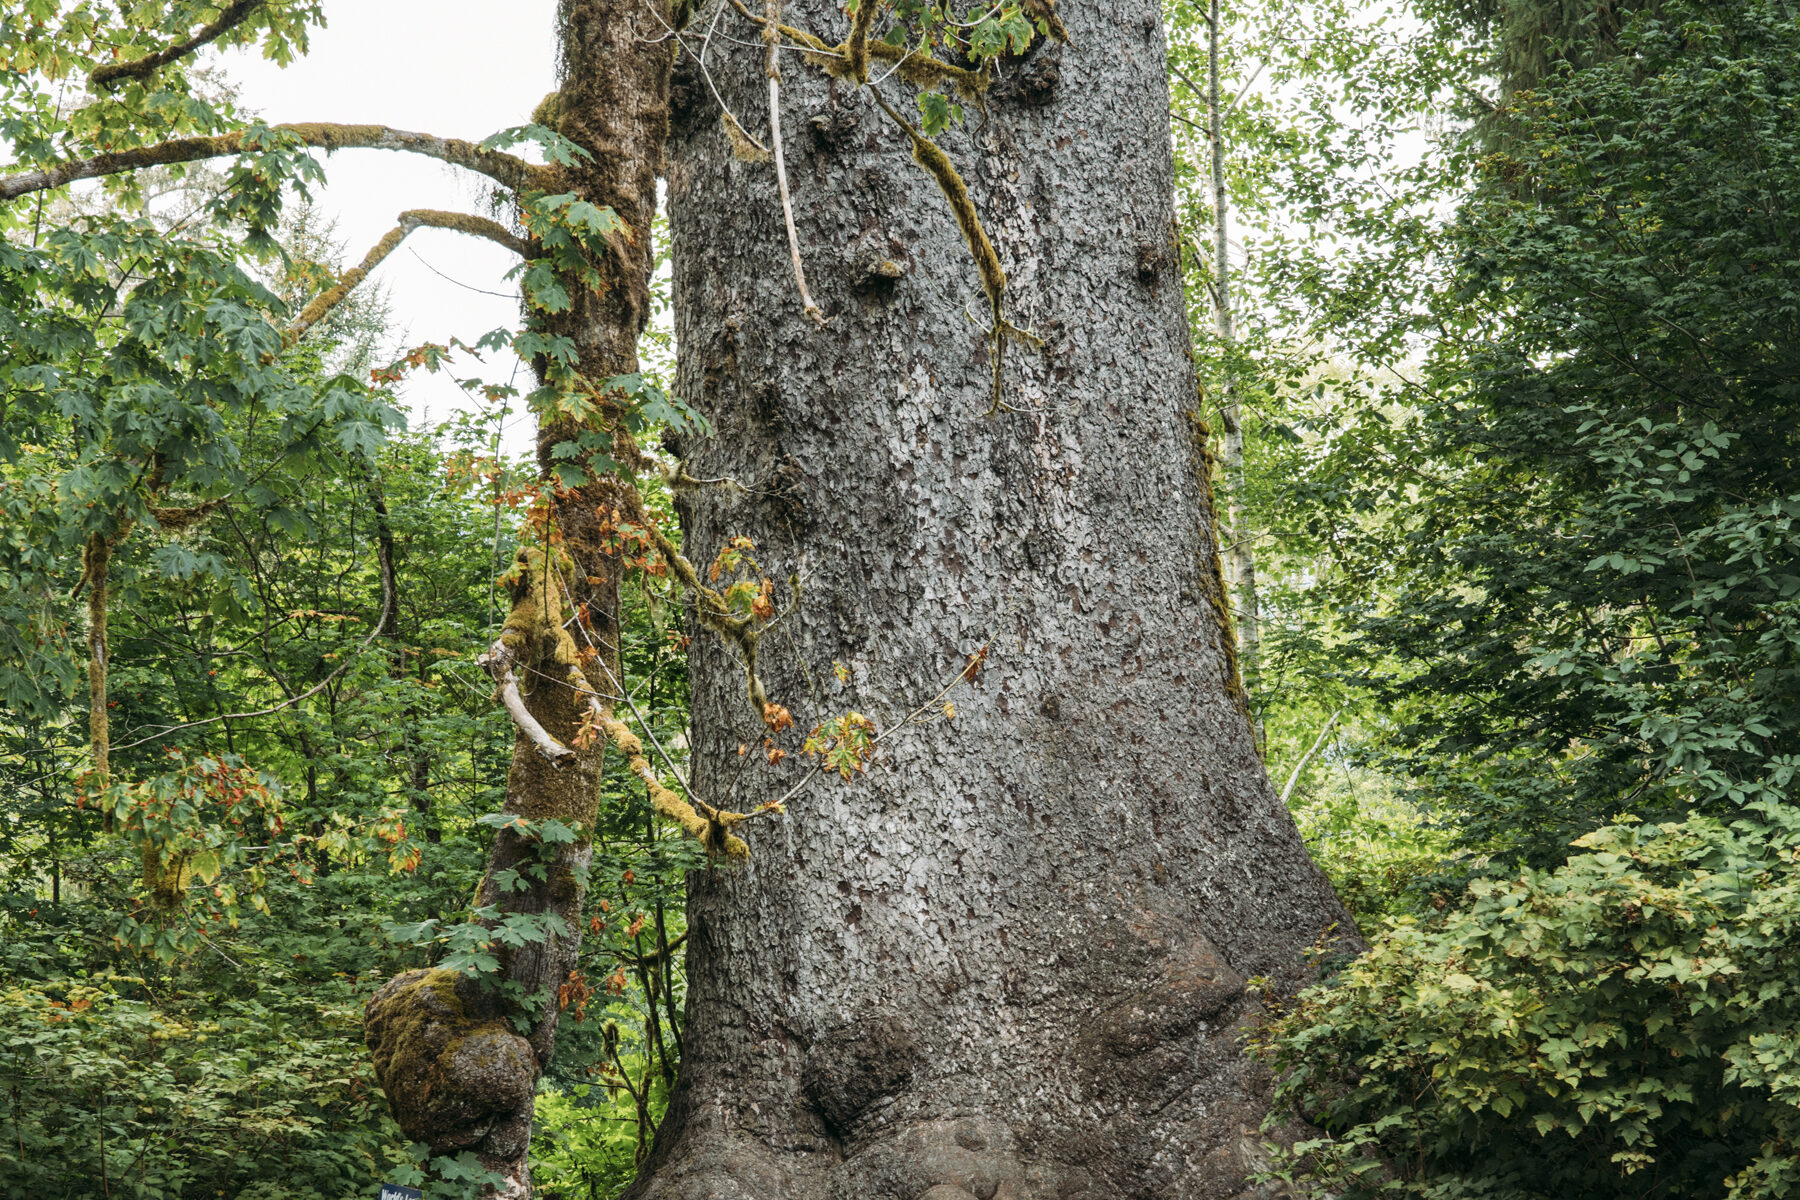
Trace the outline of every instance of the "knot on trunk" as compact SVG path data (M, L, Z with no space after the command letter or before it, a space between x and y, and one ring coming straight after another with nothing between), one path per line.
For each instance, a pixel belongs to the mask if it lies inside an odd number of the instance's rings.
M1014 69L1004 82L995 89L996 99L1017 101L1027 107L1034 108L1048 105L1058 97L1061 81L1061 47L1038 39L1026 53L1023 62Z
M853 265L851 273L853 290L859 295L883 300L892 298L899 280L906 275L907 269L905 265L890 258L870 258Z
M510 1158L523 1153L529 1133L538 1063L530 1045L484 1003L477 983L453 971L438 969L407 972L386 983L371 999L365 1010L365 1040L394 1118L409 1138L428 1143L435 1154L477 1146L484 1154Z
M1209 940L1196 936L1192 945L1164 960L1159 978L1149 987L1097 1014L1089 1034L1102 1050L1114 1057L1129 1058L1190 1035L1200 1025L1221 1015L1244 993L1246 980L1229 966Z
M834 106L815 113L808 120L818 151L829 154L838 154L855 148L855 137L859 128L859 120L856 112Z
M802 1069L802 1085L812 1103L834 1133L846 1132L855 1120L881 1100L896 1095L911 1081L918 1052L910 1032L890 1015L871 1015L867 1020L841 1025L820 1036L807 1050Z

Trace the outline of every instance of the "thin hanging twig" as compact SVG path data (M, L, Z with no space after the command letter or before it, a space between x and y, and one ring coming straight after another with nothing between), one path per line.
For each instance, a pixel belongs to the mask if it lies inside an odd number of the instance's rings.
M787 236L797 285L805 313L821 326L825 324L824 314L812 300L807 288L785 169L782 134L780 124L780 68L779 64L781 0L766 0L763 38L766 47L765 74L768 80L771 144Z

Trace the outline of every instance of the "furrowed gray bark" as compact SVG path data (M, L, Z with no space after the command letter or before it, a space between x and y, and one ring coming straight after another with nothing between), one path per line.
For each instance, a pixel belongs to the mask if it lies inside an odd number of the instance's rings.
M993 417L985 300L973 261L942 195L868 97L791 59L784 73L789 187L822 328L797 297L773 168L734 159L707 82L677 66L669 164L681 394L708 414L716 434L681 447L694 477L733 476L748 490L696 489L682 497L688 556L703 564L732 536L750 536L766 569L803 578L799 610L761 641L763 683L804 729L853 709L889 728L986 644L986 668L952 696L957 714L895 732L867 777L826 778L792 800L787 818L748 827L749 863L696 875L690 890L689 1010L680 1082L634 1196L648 1200L1034 1200L1112 1197L1207 1200L1247 1196L1269 1081L1238 1043L1259 1005L1245 981L1264 975L1278 991L1302 982L1307 947L1351 927L1269 784L1238 701L1205 468L1173 230L1168 102L1159 10L1150 0L1062 7L1074 46L1036 45L942 143L967 183L1009 276L1005 316L1045 339L1042 351L1008 349L1005 410ZM739 665L721 640L697 634L693 651L693 778L699 793L743 812L786 793L807 769L802 755L746 771L739 744L761 745ZM765 87L760 50L715 40L708 62L732 111L755 113ZM835 42L849 22L830 0L794 0L782 19ZM903 112L913 100L893 79L884 93Z

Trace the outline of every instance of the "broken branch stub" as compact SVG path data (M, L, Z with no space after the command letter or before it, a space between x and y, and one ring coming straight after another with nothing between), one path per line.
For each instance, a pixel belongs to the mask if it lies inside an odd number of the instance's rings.
M497 696L519 729L533 744L539 753L555 767L574 758L574 752L551 736L528 710L521 694L518 680L513 668L513 657L503 641L497 641L476 661L496 682Z

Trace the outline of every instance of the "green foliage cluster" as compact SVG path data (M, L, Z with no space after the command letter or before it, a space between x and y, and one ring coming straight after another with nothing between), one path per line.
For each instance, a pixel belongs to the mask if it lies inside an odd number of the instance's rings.
M191 987L186 997L162 996L153 979L104 973L11 981L0 987L8 1021L0 1047L0 1101L6 1104L0 1194L10 1200L65 1196L333 1198L356 1193L404 1153L359 1048L362 980L336 979L297 989L289 972L277 968L275 986Z
M1401 918L1333 982L1304 995L1264 1032L1285 1103L1331 1133L1295 1146L1301 1163L1285 1172L1344 1196L1496 1197L1723 1196L1736 1200L1789 1194L1800 1181L1800 999L1792 985L1800 927L1800 811L1765 802L1730 824L1699 814L1679 823L1610 826L1578 840L1574 857L1555 869L1474 882L1464 902L1442 919Z
M295 496L267 468L313 456L368 453L398 418L391 406L353 380L308 378L277 357L282 338L264 315L279 302L225 247L199 240L179 256L165 255L163 235L148 219L98 218L48 234L42 247L0 243L0 376L8 380L0 456L14 466L0 499L7 534L0 543L0 605L5 606L0 691L14 710L43 713L74 680L71 648L46 597L49 581L91 535L114 536L134 522L152 522L152 503L194 505L238 495L271 525L296 527ZM202 568L201 560L177 541L158 548L158 565L166 577L183 578Z
M81 711L68 700L43 716L11 709L0 723L5 797L0 803L0 983L22 1014L0 1045L0 1176L24 1195L351 1197L414 1176L406 1142L388 1119L361 1045L360 1006L388 976L421 964L478 967L513 927L488 928L468 906L487 854L514 733L468 667L506 613L492 581L512 555L513 467L492 457L494 424L467 420L436 438L390 436L369 469L291 474L298 526L277 525L236 500L179 541L202 567L170 579L149 539L125 546L113 616L115 765L122 802L161 797L154 821L166 848L187 853L178 908L158 911L141 890L135 826L122 820L109 835L82 793ZM547 1102L574 1126L613 1129L604 1160L584 1159L564 1173L582 1184L628 1177L665 1100L680 1055L682 884L699 851L656 826L641 786L615 761L606 779L584 949L570 992ZM665 744L678 744L687 724L680 610L649 580L628 597L624 662L640 706ZM255 762L272 818L243 822L195 800L194 772L224 773ZM371 638L385 605L376 550L382 520L395 549L396 621L391 636ZM447 1161L435 1175L453 1194L457 1167ZM261 900L221 911L221 893ZM63 594L79 563L58 563Z
M501 411L425 436L377 431L373 444L336 437L361 403L389 404L325 363L366 361L381 332L379 306L335 321L335 342L282 349L272 330L296 276L319 278L302 226L289 237L293 259L266 285L221 240L209 262L239 291L244 336L264 339L288 424L236 401L234 366L216 387L193 366L206 347L175 358L188 372L144 381L125 334L55 342L21 335L11 365L38 353L59 392L50 396L33 370L14 371L7 430L19 440L0 469L14 568L0 594L25 608L4 666L17 691L0 719L0 984L12 1017L0 1042L0 1173L7 1195L352 1197L417 1174L405 1141L390 1121L361 1044L360 1005L391 974L440 959L447 947L391 940L385 929L464 917L490 841L514 734L467 665L491 640L505 607L493 581L511 554L519 469L495 456ZM612 1181L629 1174L673 1078L682 987L679 956L654 950L682 937L679 888L694 853L665 841L628 772L610 774L595 870L613 890L596 898L576 991L593 986L624 1033L608 1041L575 995L553 1081L583 1091L574 1120L612 1122L628 1132L615 1160L582 1168ZM111 669L115 787L89 796L77 675L83 626L69 593L81 571L81 515L144 504L129 465L170 446L195 446L217 505L204 520L161 535L148 517L112 562ZM661 737L673 741L686 727L680 620L667 595L644 589L627 608L626 669ZM94 269L94 313L137 312L159 296L110 259ZM230 332L234 296L215 291L189 323L195 339ZM171 868L172 903L158 903L141 881L141 848L152 844ZM70 320L71 304L19 302L6 310L18 331ZM201 431L172 443L141 414L179 411ZM14 299L63 278L32 260ZM27 418L62 405L65 423L40 434ZM447 1161L434 1174L454 1193L458 1166ZM108 432L142 439L109 456ZM71 366L99 363L82 393ZM94 478L126 480L95 501ZM383 586L382 554L392 556L393 596ZM170 466L169 485L194 478Z
M1800 634L1795 430L1800 428L1800 230L1786 210L1800 176L1800 25L1784 3L1735 0L1721 4L1418 6L1430 35L1411 45L1346 38L1356 15L1320 16L1312 59L1275 68L1320 119L1310 137L1242 129L1287 188L1248 282L1266 332L1236 352L1257 412L1250 453L1272 575L1262 696L1278 784L1297 761L1296 815L1373 942L1370 952L1284 1012L1264 1037L1290 1111L1324 1130L1281 1168L1324 1195L1757 1197L1790 1194L1797 1101L1788 989ZM1408 117L1429 151L1412 159L1375 132L1378 116ZM1358 61L1370 70L1326 103L1325 87ZM1429 114L1454 105L1464 114L1453 129ZM1319 253L1321 229L1337 235L1337 256Z
M96 805L84 803L80 708L6 714L0 771L10 783L0 807L0 984L11 996L0 1085L11 1101L0 1116L0 1177L20 1195L360 1195L406 1155L361 1050L360 1007L375 986L419 957L381 937L380 922L456 910L472 892L486 844L472 816L495 804L512 736L457 670L486 635L492 516L443 488L438 457L424 438L390 440L376 462L398 546L399 636L370 642L381 609L369 476L323 471L292 477L301 530L287 533L236 501L179 541L202 567L170 579L149 539L126 545L112 619L119 819L108 834ZM143 891L139 846L148 836L179 869L172 908ZM216 806L201 783L232 778L233 762L256 762L263 798L253 813L229 794ZM317 694L264 716L246 716L302 694L324 680ZM71 564L62 562L56 585L66 594Z
M361 1043L360 1006L393 973L425 964L479 968L512 926L487 927L468 906L485 861L514 735L468 667L505 613L493 594L494 564L511 560L511 523L492 497L513 488L504 463L470 476L456 439L486 454L492 426L445 430L450 447L416 435L390 438L375 463L396 552L397 636L368 639L383 609L369 477L319 474L304 481L306 537L248 525L235 507L182 539L211 568L174 581L159 573L151 545L124 554L114 624L114 669L120 796L182 797L195 771L254 761L285 831L262 819L237 827L205 805L157 810L168 848L193 835L176 910L148 907L131 826L107 834L81 792L80 708L1 719L0 984L13 1014L0 1044L0 1175L12 1195L353 1197L416 1176L405 1140L388 1119ZM553 1129L539 1147L571 1196L630 1177L679 1063L684 875L702 864L697 846L657 826L641 785L615 761L606 778L583 947L545 1094ZM663 744L679 746L687 721L680 612L650 585L628 597L624 659L629 682ZM253 714L329 678L320 693L268 715ZM455 1163L439 1163L438 1182L456 1194ZM556 1123L610 1133L591 1144ZM247 901L224 913L219 891ZM445 456L465 467L445 484Z
M533 1183L541 1193L556 1200L583 1200L595 1196L621 1195L635 1178L638 1160L637 1122L632 1116L621 1113L612 1101L593 1103L604 1095L601 1085L580 1083L563 1090L546 1090L539 1094L534 1116ZM666 1095L659 1077L652 1077L652 1107L659 1116L666 1106ZM638 1070L640 1061L626 1057L627 1070Z
M1780 3L1666 7L1627 25L1613 56L1518 94L1506 111L1506 147L1483 157L1477 191L1445 236L1456 274L1434 313L1440 331L1423 371L1427 392L1398 419L1370 418L1354 469L1385 510L1342 555L1344 588L1385 597L1363 607L1361 637L1392 664L1376 675L1386 700L1414 699L1398 738L1407 768L1424 780L1470 841L1553 862L1569 839L1622 813L1726 812L1791 795L1800 744L1800 598L1797 362L1800 232L1785 206L1800 178L1800 33ZM1408 469L1373 470L1376 453Z
M0 128L11 178L47 164L241 129L244 150L221 167L193 164L116 175L73 195L63 188L0 204L0 830L0 1177L4 1196L347 1198L430 1173L434 1196L479 1187L479 1167L458 1157L425 1164L388 1118L361 1043L361 1003L393 973L438 964L480 971L498 942L542 936L528 921L469 912L503 795L514 730L471 665L506 614L497 585L537 472L499 453L518 391L467 380L487 406L432 433L406 432L392 386L408 371L505 344L542 365L549 384L522 399L539 415L578 417L609 390L634 431L692 417L649 373L599 382L574 376L571 344L534 323L454 349L426 345L375 371L388 333L381 302L360 289L297 342L288 322L341 277L341 250L310 214L283 208L323 174L296 135L256 124L181 54L105 82L104 72L230 17L218 45L254 44L280 62L303 50L316 3L125 5L36 0L0 14ZM601 808L583 957L556 997L566 1008L549 1104L572 1126L601 1121L626 1133L597 1145L614 1158L568 1167L570 1195L629 1176L672 1084L680 1053L682 885L698 854L657 826L638 780L611 762ZM685 637L668 582L645 581L626 600L623 681L664 744L680 747L686 726ZM519 196L522 223L545 252L519 269L534 314L565 312L618 224L613 214L571 194ZM84 554L99 538L108 543L110 780L88 771ZM555 165L581 152L535 125L495 135L494 148L532 140Z

